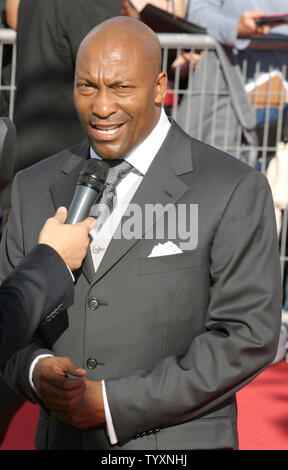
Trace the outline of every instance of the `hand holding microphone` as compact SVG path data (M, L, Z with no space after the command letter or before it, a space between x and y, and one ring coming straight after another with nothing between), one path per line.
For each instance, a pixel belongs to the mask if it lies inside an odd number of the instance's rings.
M67 216L67 209L64 207L59 207L54 217L48 219L40 233L38 243L46 244L53 248L62 258L66 264L72 271L80 267L86 255L90 240L89 239L89 233L95 224L95 218L89 217L82 221L73 225L65 223Z

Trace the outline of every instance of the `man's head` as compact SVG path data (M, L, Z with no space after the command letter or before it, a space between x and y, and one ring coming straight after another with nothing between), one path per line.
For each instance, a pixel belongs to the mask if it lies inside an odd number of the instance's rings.
M158 122L161 111L161 104L165 98L167 78L165 73L161 73L161 49L157 37L152 30L141 22L127 17L115 17L102 23L92 30L84 39L79 47L76 64L74 96L76 108L82 125L89 138L93 148L102 158L113 159L125 156L146 138Z

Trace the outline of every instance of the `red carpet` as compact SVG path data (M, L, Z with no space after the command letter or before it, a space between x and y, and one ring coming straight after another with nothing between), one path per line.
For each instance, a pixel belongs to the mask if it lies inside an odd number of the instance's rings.
M238 393L238 416L239 438L240 450L288 450L288 365L283 361L280 363L269 367L253 381ZM39 410L37 406L26 403L16 415L10 425L9 430L3 443L0 450L34 450L33 444Z
M239 446L241 450L288 450L288 365L284 360L278 364L271 366L238 393L238 408Z

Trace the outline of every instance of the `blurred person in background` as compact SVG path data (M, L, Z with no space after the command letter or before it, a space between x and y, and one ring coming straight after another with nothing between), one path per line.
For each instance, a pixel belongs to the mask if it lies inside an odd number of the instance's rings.
M238 50L238 60L241 65L245 57L249 59L247 74L247 79L253 77L255 70L255 64L258 59L261 63L261 71L267 71L273 60L273 67L277 67L281 70L283 64L288 64L287 51L269 51L269 55L266 50L262 51L258 49L255 51L245 49L249 46L250 40L244 37L255 37L268 36L278 38L288 35L288 24L267 25L259 26L257 22L261 16L275 14L288 13L288 7L287 0L252 0L231 1L227 0L193 0L189 5L187 11L187 19L193 23L198 25L206 29L208 34L221 43L232 47Z
M17 56L16 79L17 90L15 104L15 114L14 121L17 132L18 156L15 168L15 172L26 167L75 143L85 138L74 108L73 97L74 68L77 49L84 36L96 25L107 18L120 15L121 11L120 0L7 0L14 3L13 19L9 21L17 31ZM7 20L10 15L6 12ZM17 22L15 19L17 8Z

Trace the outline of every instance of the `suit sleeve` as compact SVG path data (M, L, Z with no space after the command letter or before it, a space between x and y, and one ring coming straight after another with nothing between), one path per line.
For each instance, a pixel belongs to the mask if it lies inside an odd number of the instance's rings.
M23 259L17 267L6 279L3 283L0 289L0 366L2 367L9 357L19 349L25 346L31 339L33 334L41 321L45 321L46 314L54 313L61 316L61 312L73 303L73 297L74 289L71 275L62 259L53 249L46 245L38 245Z
M265 177L256 171L250 171L235 188L219 221L210 252L210 273L212 285L206 319L206 331L195 337L185 355L181 357L171 356L164 359L152 370L141 370L128 377L105 381L108 400L117 437L120 444L127 442L137 434L158 428L176 425L195 418L220 404L233 395L266 367L274 359L277 348L281 318L281 287L279 254L271 192Z

